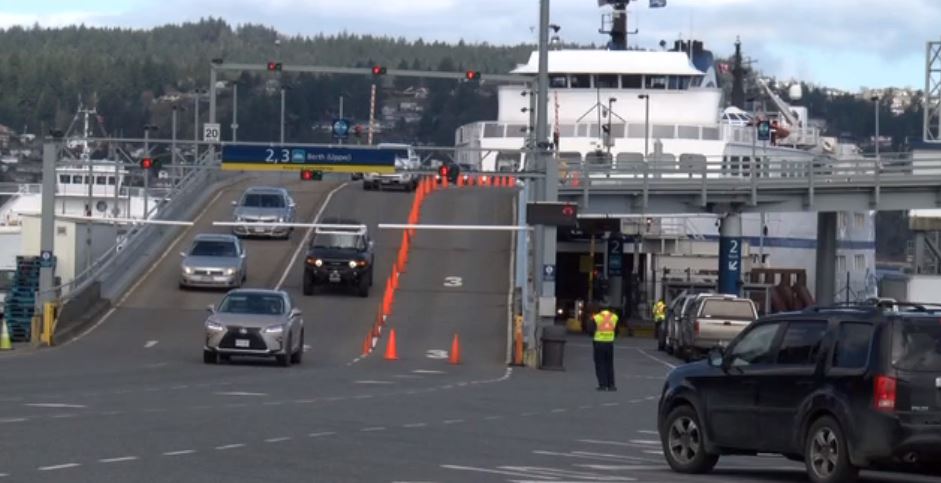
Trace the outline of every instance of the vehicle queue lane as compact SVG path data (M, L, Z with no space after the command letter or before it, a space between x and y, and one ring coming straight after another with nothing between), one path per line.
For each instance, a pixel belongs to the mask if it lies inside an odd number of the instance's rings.
M388 328L395 328L397 337L399 364L420 365L434 361L452 370L501 370L506 364L506 353L512 237L511 232L493 232L450 230L416 230L409 254L409 262L401 278ZM513 190L490 188L441 189L427 197L422 207L421 224L468 225L509 225L513 223ZM447 365L454 334L459 336L462 363L459 369ZM381 364L386 340L367 364ZM391 231L399 239L402 231Z
M201 364L202 323L206 316L206 306L221 299L225 291L180 290L178 286L180 263L179 252L187 249L197 233L227 233L229 228L213 227L213 221L231 220L232 204L247 186L265 184L283 184L289 188L297 203L299 219L308 220L318 211L328 192L340 183L303 183L275 175L262 175L221 190L197 217L194 225L181 233L155 263L103 319L103 323L76 342L23 357L0 359L4 393L26 397L30 394L67 394L141 385L167 385L196 382L213 377L197 371L180 371L179 367ZM289 241L271 240L245 240L248 256L248 287L269 287L278 279L304 235L296 232Z

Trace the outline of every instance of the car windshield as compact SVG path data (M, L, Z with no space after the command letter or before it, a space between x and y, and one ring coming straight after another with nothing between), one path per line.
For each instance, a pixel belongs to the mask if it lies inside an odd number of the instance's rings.
M704 302L701 312L701 317L708 318L718 318L742 320L751 320L756 318L750 302L746 300L732 300L710 299Z
M242 206L256 208L281 208L285 207L285 203L283 197L277 194L269 194L251 193L245 195L242 201Z
M934 372L941 371L941 322L936 318L898 320L894 325L892 361L894 366L901 370L921 372Z
M316 248L341 249L362 249L363 245L362 236L354 233L347 234L343 233L321 233L316 235L312 246Z
M267 315L283 315L285 312L285 305L283 297L273 294L251 293L237 293L226 296L217 311L221 313L242 314Z
M218 257L233 257L237 256L237 251L235 243L227 241L207 241L197 241L194 245L190 253L193 256Z

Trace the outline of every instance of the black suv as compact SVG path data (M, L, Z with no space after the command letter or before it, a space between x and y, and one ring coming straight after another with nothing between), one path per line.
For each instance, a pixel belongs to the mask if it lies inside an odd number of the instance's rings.
M368 297L373 281L374 245L370 239L366 227L354 220L334 219L323 220L322 225L336 225L317 227L307 253L303 278L303 294L312 296L319 285L352 289L361 297Z
M669 374L659 403L658 426L665 456L672 470L683 473L705 473L714 467L720 455L774 453L805 463L808 475L814 483L854 482L860 468L938 471L941 454L941 309L921 305L897 303L810 309L799 313L779 314L756 321L731 342L727 350L714 349L707 360L681 366Z

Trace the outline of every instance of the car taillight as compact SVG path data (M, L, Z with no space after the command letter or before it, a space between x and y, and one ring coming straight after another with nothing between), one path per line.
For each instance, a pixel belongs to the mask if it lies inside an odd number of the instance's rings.
M895 378L880 375L875 377L874 388L874 397L873 402L875 410L884 411L894 411L896 404L897 386L897 382Z

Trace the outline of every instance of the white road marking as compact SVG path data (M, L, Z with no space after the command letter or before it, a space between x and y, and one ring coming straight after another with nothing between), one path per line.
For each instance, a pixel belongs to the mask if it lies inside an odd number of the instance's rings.
M663 365L671 369L675 369L677 366L674 364L665 361L648 353L644 350L639 348L636 348L637 351L646 357Z
M224 450L240 448L245 446L245 444L239 443L235 444L231 444L227 445L219 446L214 449L218 450Z
M449 351L445 350L437 349L431 349L427 350L425 356L430 359L440 360L447 359L449 355Z
M37 408L69 408L78 409L85 408L88 406L74 404L56 403L27 403L23 405L25 406Z
M118 457L114 458L100 459L99 462L107 464L110 463L116 463L120 462L133 461L139 459L137 456L127 456L123 457Z
M362 432L370 432L383 431L387 429L384 427L368 427L360 430Z
M482 419L490 421L491 420L496 420L504 418L502 417L504 416L495 415L493 416L488 416Z
M656 465L614 465L592 464L579 464L574 466L583 468L606 471L650 471L663 470L666 464L658 466Z
M52 471L71 468L77 467L82 465L75 463L67 463L65 464L55 465L49 466L45 466L37 468L38 471Z
M305 344L304 347L304 352L307 352L311 350L311 346L309 344Z
M183 450L167 452L163 453L164 456L173 456L184 455L193 454L197 451L189 449L191 450Z
M409 374L399 374L401 375L397 375L393 376L393 377L401 379L420 379L423 377L419 375Z
M279 291L294 266L297 259L301 252L307 248L307 244L315 228L314 226L310 226L307 230L304 237L298 245L296 249L274 289ZM330 202L334 194L346 187L349 183L345 182L332 190L328 193L311 223L316 225L319 221Z
M361 380L357 381L354 381L355 384L374 384L372 385L381 384L396 384L392 381L388 381L368 380Z
M655 430L639 430L638 433L644 434L659 435L659 432Z
M354 397L354 399L361 400L366 399L370 399L374 397L375 396L371 395L365 394L367 395L359 395Z
M156 340L150 340L146 342L144 348L147 349L151 348L158 344L160 342Z
M547 476L557 478L574 478L578 480L570 480L572 481L636 481L635 478L624 476L610 476L593 473L578 472L554 468L542 467L520 466L501 466L500 469L530 473L540 477Z
M478 472L483 473L532 478L536 478L540 480L557 480L553 477L545 477L532 475L524 473L483 468L466 466L452 465L441 465L442 468L447 469L462 471Z
M448 425L452 424L456 424L465 422L465 420L463 419L454 419L450 420L447 420L443 421L443 424Z
M11 423L24 422L28 420L28 418L0 418L0 424L9 423Z
M77 416L74 414L69 413L66 413L62 414L58 414L51 416L51 418L58 419L64 419L71 418Z
M270 438L265 440L266 443L274 443L286 441L293 439L290 437L277 437L275 438Z
M583 459L589 459L607 461L611 461L636 460L640 461L645 460L642 458L616 455L608 455L596 453L584 452L576 452L568 453L540 450L535 450L531 452L538 455Z
M0 478L8 477L10 475L5 473L0 473Z
M567 411L567 409L562 408L558 408L550 411L552 413L562 413Z
M236 391L230 392L219 392L213 393L217 395L228 396L237 396L258 397L266 397L269 395L265 393L246 392Z
M417 428L426 427L428 423L411 423L409 424L404 424L403 427L406 428Z
M72 343L86 336L107 321L110 317L129 297L162 263L178 243L189 233L192 228L188 228L183 230L168 246L167 248L155 262L124 294L96 323L80 334L65 342L58 344L58 347L62 347ZM203 217L220 197L226 189L226 187L218 191L214 197L209 201L198 215L193 220L194 226Z
M445 371L435 370L428 370L416 369L418 370L413 370L412 373L417 374L446 374L446 372Z
M634 444L649 445L658 446L662 443L660 441L652 440L639 440L633 439L629 441Z
M645 450L644 453L647 454L663 456L664 454L662 450Z
M605 403L601 404L601 406L608 407L614 407L620 405L620 403L614 402L607 402L609 403Z
M463 286L463 282L462 277L456 276L447 276L444 280L443 286L449 288L459 288Z
M316 432L314 433L309 433L307 436L311 438L323 437L328 436L334 435L337 433L333 432Z

